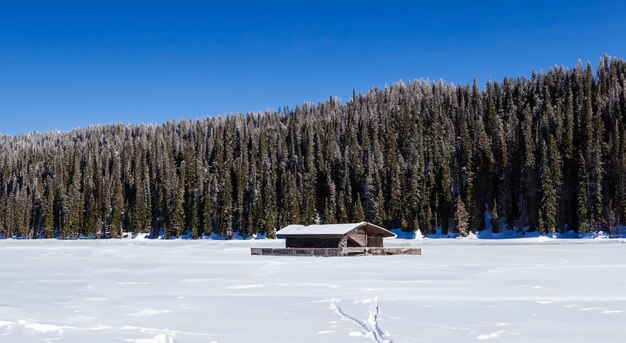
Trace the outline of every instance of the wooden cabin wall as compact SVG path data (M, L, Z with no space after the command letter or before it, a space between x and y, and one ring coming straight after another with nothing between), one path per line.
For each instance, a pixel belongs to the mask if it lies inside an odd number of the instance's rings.
M367 242L367 247L383 247L383 237L381 236L369 236Z
M334 237L286 237L286 247L289 248L338 248L342 237L332 236Z
M353 239L358 245L355 245L361 247L366 247L367 241L366 231L365 230L360 228L349 234L349 237Z
M352 244L348 246L355 247L383 247L383 237L378 235L368 235L366 228L360 228L350 233L349 236L356 244Z

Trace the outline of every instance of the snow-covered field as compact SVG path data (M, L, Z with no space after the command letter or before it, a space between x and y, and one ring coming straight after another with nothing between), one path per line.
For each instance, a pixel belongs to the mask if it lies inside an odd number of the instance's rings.
M558 240L533 238L512 240L388 240L386 246L411 245L423 248L423 256L390 256L326 258L250 256L250 246L279 247L284 241L203 241L106 240L100 241L0 240L0 342L299 342L463 342L482 341L505 342L623 342L626 338L626 240Z

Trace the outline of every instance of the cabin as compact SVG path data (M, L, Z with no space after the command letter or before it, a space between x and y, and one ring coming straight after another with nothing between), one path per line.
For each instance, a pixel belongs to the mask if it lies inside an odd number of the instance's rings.
M383 247L383 238L388 237L395 237L395 234L383 228L373 224L365 222L359 223L311 225L307 226L299 225L289 225L278 231L276 234L278 238L285 238L287 248L329 248L352 247Z
M277 232L277 237L285 239L285 248L251 248L252 255L288 255L311 256L341 256L364 255L421 254L421 250L414 248L383 248L384 238L396 237L395 234L379 226L366 222L359 223L305 225L288 225Z

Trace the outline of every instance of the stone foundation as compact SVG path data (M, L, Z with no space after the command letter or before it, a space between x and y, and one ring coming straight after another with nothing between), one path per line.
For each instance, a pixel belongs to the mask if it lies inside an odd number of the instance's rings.
M323 257L346 256L388 255L421 255L421 248L404 248L400 247L396 248L366 247L345 247L343 248L251 248L251 255L289 256L319 256Z

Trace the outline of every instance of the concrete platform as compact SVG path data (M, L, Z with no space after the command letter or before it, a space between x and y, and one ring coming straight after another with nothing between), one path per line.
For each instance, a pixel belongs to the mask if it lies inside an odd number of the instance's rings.
M346 256L388 255L421 255L421 248L407 248L397 247L391 248L369 247L346 247L344 248L251 248L251 255L289 256L319 256L323 257Z

